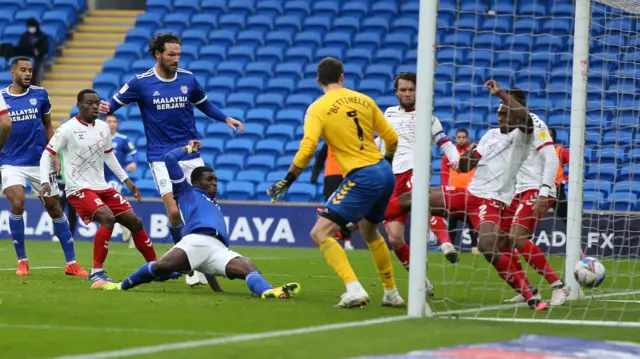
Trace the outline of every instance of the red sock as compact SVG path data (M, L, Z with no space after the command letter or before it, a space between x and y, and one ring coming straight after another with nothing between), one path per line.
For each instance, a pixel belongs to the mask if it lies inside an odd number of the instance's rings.
M513 272L520 274L525 282L529 288L531 288L531 284L523 268L522 263L520 260L518 250L516 249L511 250L511 249L506 248L501 250L502 253L510 259L511 266L510 267Z
M404 214L405 213L400 206L398 198L398 197L393 196L388 203L385 214L385 220L396 218Z
M109 245L112 233L112 230L108 229L104 227L100 226L97 231L94 237L93 265L93 269L102 269L107 256L108 252Z
M441 244L446 243L452 243L449 234L447 226L443 218L438 216L431 216L431 230L435 235Z
M410 247L405 243L402 247L395 249L394 250L395 254L407 271L409 270L410 256Z
M144 257L147 262L157 261L156 253L151 240L144 229L136 233L131 234L136 247L139 251Z
M533 295L531 291L524 281L522 277L519 273L513 271L511 267L511 263L509 257L506 255L501 255L499 261L493 265L496 269L500 277L508 283L513 289L524 297L525 301L527 301L533 297Z
M526 261L541 275L545 277L549 284L554 284L560 280L553 268L550 265L541 249L531 241L527 241L520 249L520 253L524 256Z

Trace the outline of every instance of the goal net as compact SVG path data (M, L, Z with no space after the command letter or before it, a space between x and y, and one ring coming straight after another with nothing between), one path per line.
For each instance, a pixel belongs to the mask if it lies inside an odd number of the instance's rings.
M640 0L576 1L540 0L440 0L437 14L433 114L440 119L452 140L464 128L471 143L477 143L489 129L497 127L498 99L483 86L488 79L495 79L502 88L517 87L525 91L528 108L554 130L561 162L569 151L570 161L559 176L558 205L553 206L536 229L532 242L542 249L556 273L573 290L568 302L549 311L533 312L524 304L505 302L517 295L481 254L473 255L470 226L458 220L454 242L463 252L459 264L451 265L438 253L429 253L428 278L436 284L437 294L429 305L436 315L456 315L479 319L506 320L572 320L615 323L640 321L640 31ZM606 269L606 280L596 289L581 289L573 276L573 269L583 253L600 261ZM538 289L543 300L550 300L551 285L520 256L523 267L532 286ZM442 152L434 147L432 151L431 185L440 185L443 173L441 168Z

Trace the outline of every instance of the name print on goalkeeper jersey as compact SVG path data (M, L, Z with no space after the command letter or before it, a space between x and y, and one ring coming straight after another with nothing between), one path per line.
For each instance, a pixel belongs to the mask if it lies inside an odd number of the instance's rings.
M207 95L194 76L190 71L178 68L173 78L168 80L158 76L155 67L144 73L137 75L131 79L112 97L117 107L111 106L111 112L115 112L118 107L136 102L140 108L147 140L147 157L149 162L164 161L164 155L175 148L186 145L189 140L201 139L196 129L194 113L194 105L198 105L207 100ZM200 153L194 153L187 156L182 160L187 160L200 157Z

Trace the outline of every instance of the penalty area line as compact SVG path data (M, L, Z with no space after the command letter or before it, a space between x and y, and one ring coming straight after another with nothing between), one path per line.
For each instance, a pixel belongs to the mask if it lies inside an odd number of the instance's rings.
M154 334L179 335L200 335L223 336L234 335L239 333L227 332L217 332L197 331L174 329L173 330L134 328L110 328L75 326L55 325L41 324L43 325L27 324L20 324L0 323L0 328L21 329L50 330L81 331L89 331L107 333L131 333Z
M403 321L413 318L406 316L398 316L396 317L386 317L361 321L315 326L286 330L247 334L236 335L219 338L171 343L117 350L76 355L60 356L52 359L99 359L120 358L138 355L143 355L169 351L213 346L281 337L320 332L347 328L368 326L386 323Z
M544 324L554 324L577 325L597 326L616 327L625 327L640 328L640 322L625 322L607 321L585 320L552 319L542 319L520 318L505 318L483 317L462 317L459 319L466 320L501 322L508 322Z

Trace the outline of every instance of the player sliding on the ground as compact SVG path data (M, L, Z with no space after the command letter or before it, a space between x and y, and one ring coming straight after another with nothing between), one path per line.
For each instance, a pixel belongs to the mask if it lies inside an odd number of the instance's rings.
M9 225L14 246L18 259L17 275L29 275L29 266L25 246L25 225L23 216L25 200L25 189L27 180L36 194L41 190L41 180L39 166L42 152L54 133L51 121L51 105L47 91L43 87L30 86L33 70L31 62L28 58L20 57L12 60L11 69L13 83L8 87L0 91L0 95L10 107L10 116L14 123L9 140L0 154L3 190L10 204ZM63 212L59 200L59 193L57 183L49 195L42 198L45 209L52 219L54 233L59 240L66 260L65 275L85 276L89 274L76 262L74 244L68 221ZM54 156L54 163L59 171L59 163ZM56 175L47 174L46 179Z
M530 113L533 120L534 130L534 144L530 147L528 157L519 169L516 179L515 194L510 206L503 210L503 219L501 225L501 231L509 233L509 239L502 249L503 253L510 258L513 266L512 270L521 273L525 281L534 294L538 298L538 290L531 285L517 255L521 253L528 263L540 274L545 277L552 289L551 306L559 306L566 302L570 288L565 286L547 260L541 249L534 243L530 241L538 223L546 214L556 195L555 178L558 166L559 159L554 148L554 142L545 123L536 114ZM511 96L526 107L526 99L523 92L512 91ZM509 302L524 302L524 297L520 293Z
M98 120L98 107L99 99L96 92L88 88L79 92L77 96L79 114L61 125L50 140L40 160L40 176L42 183L40 198L50 195L52 190L49 180L51 158L59 153L63 155L65 169L67 198L70 205L74 207L85 224L95 221L100 224L94 238L93 267L87 279L94 281L102 280L111 281L103 271L113 230L116 222L130 230L136 247L148 262L158 260L152 243L143 227L142 220L137 217L127 199L107 184L104 175L105 163L135 196L137 200L141 199L139 191L120 165L113 152L109 127L104 121Z
M108 101L102 101L100 105L100 113L104 114L113 113L121 107L136 102L140 109L147 139L147 155L152 174L165 206L170 221L170 233L174 243L179 243L181 236L182 222L178 208L171 192L172 188L164 161L164 155L173 149L187 144L189 140L200 138L196 126L194 114L194 107L216 121L225 122L234 132L238 126L243 132L243 123L233 118L227 116L208 99L206 93L192 72L178 68L181 52L181 40L175 33L158 33L149 41L148 52L156 61L155 66L147 71L132 78ZM198 152L184 157L179 164L189 180L192 169L205 165ZM207 283L203 275L196 272L194 276L186 276L187 284L192 285Z
M447 211L451 216L460 215L466 212L472 225L479 235L479 249L497 271L500 277L523 297L532 310L546 310L549 303L542 302L532 294L521 273L512 272L510 259L501 253L500 232L503 208L511 203L515 189L516 176L520 167L529 154L529 149L533 144L533 120L526 108L512 97L510 93L522 91L518 89L501 90L495 80L489 80L486 84L492 94L498 96L501 102L498 112L499 128L490 130L484 135L477 146L473 146L460 158L459 170L464 173L476 168L473 178L466 190L448 186L431 188L429 200L432 215L444 215ZM411 209L411 193L400 196L398 214Z
M396 183L391 202L397 201L397 197L412 190L415 137L415 112L416 74L412 72L402 72L396 77L394 87L399 106L389 107L385 112L385 116L397 132L399 137L398 148L394 156L393 169L396 179ZM396 255L405 268L409 270L410 249L404 238L405 224L408 218L408 212L396 217L385 218L384 227L388 234L390 243ZM458 262L459 254L451 242L446 223L442 217L432 216L431 221L431 229L440 242L442 251L449 262L454 263ZM457 166L459 155L455 147L445 133L439 120L433 115L431 122L433 144L438 145L451 161L451 166ZM380 149L384 151L382 139L376 139ZM429 292L434 293L430 282L426 287Z
M395 180L391 166L378 150L374 141L374 132L379 134L386 142L386 158L390 163L397 148L398 136L373 100L367 96L344 87L344 76L342 63L337 59L328 57L318 63L317 80L325 94L309 106L305 118L303 140L286 177L268 189L267 193L275 202L283 195L312 160L321 135L334 154L345 177L341 185L328 200L311 233L312 239L326 258L327 262L343 281L347 290L336 307L345 308L359 307L369 303L369 295L358 280L347 258L346 253L333 236L341 229L350 229L359 223L361 232L372 254L384 287L383 305L401 307L405 304L396 287L389 250L385 241L376 227L383 219L386 205L393 192Z
M190 141L188 145L173 150L165 155L165 162L172 184L173 193L184 221L183 238L158 261L145 264L121 283L97 282L92 285L92 289L115 290L127 290L139 285L157 280L164 280L175 277L175 273L188 273L194 269L204 273L214 291L221 291L217 282L210 280L216 276L225 276L231 279L244 279L250 291L264 298L288 298L300 292L300 284L292 283L274 288L266 281L253 263L228 247L228 234L224 217L216 201L217 179L214 170L203 166L195 168L191 173L191 186L187 181L184 173L179 164L181 159L200 150L201 141Z

